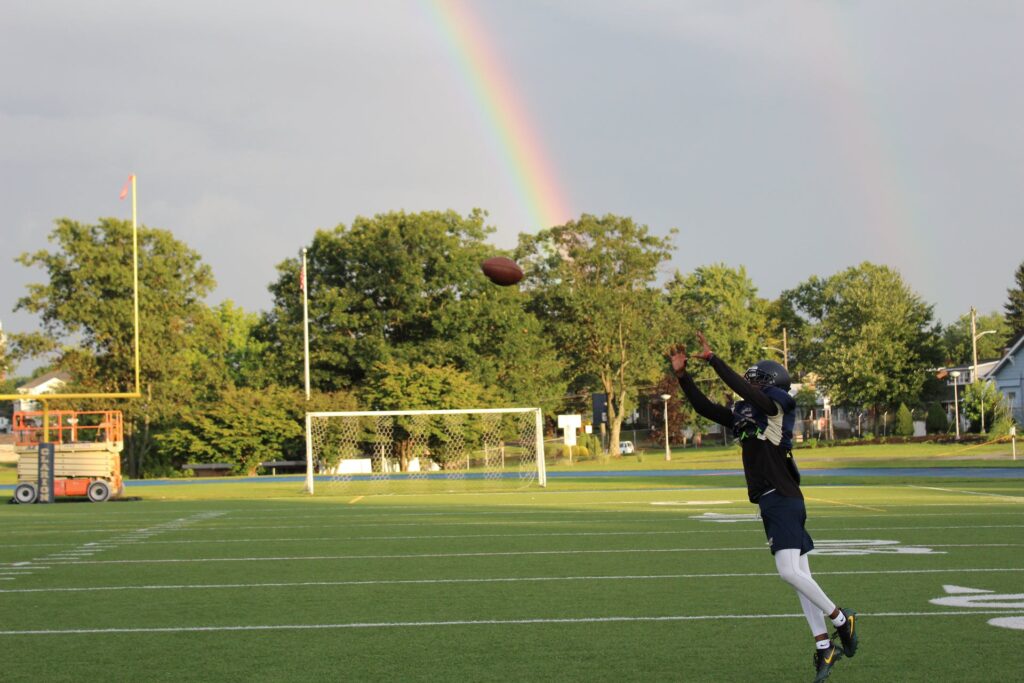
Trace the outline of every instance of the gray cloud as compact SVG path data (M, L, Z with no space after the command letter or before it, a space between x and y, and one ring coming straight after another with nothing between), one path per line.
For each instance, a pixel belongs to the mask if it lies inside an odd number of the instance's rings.
M658 232L681 228L674 267L684 271L712 261L745 266L766 297L816 274L827 275L866 259L895 266L946 322L976 306L985 311L1001 308L1024 246L1019 224L1024 176L1024 91L1016 86L1024 8L1013 2L808 3L621 1L464 1L487 29L487 46L498 56L536 128L574 212L629 214ZM219 282L214 301L230 298L251 311L266 308L275 265L309 242L315 230L389 209L488 209L501 247L532 226L498 143L480 112L428 4L410 0L378 2L43 2L8 2L0 29L0 135L0 213L4 251L0 256L0 316L6 330L34 330L35 320L8 312L36 274L10 261L19 252L43 248L53 219L129 215L116 193L130 171L140 176L140 221L170 230L205 256Z

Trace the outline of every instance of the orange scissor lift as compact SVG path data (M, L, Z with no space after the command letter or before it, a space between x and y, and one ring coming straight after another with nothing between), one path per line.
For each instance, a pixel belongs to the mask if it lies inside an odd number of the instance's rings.
M34 503L52 482L52 496L86 496L90 501L99 502L123 495L124 486L121 474L121 452L123 448L123 416L120 410L97 411L47 410L43 411L19 411L14 413L12 426L15 437L15 450L18 455L18 483L14 497L16 502L24 504ZM48 444L53 444L52 470L49 462L43 459L42 452Z

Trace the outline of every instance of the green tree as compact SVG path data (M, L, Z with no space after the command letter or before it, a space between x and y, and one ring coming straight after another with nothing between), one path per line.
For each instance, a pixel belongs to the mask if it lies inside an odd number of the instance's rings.
M552 410L564 393L565 382L552 343L543 334L539 322L523 308L527 298L518 287L498 287L487 281L478 264L496 250L484 241L492 229L484 226L485 214L476 210L466 219L451 211L414 213L394 212L355 220L350 228L340 225L331 231L318 230L308 251L311 384L322 391L361 387L377 363L452 367L470 374L475 382L490 388L484 397L489 404L525 403ZM277 266L281 277L271 286L275 304L260 322L256 337L265 344L264 358L276 381L292 385L302 383L302 302L299 281L300 259L290 259Z
M420 363L409 365L398 362L378 362L372 369L362 393L363 402L374 410L400 410L455 409L484 406L486 389L475 382L469 374L452 367L434 367ZM395 436L401 471L407 471L409 462L415 455L412 450L414 431L424 432L431 455L443 466L447 463L445 455L452 435L444 426L444 418L423 418L412 416L397 419L398 432ZM480 426L475 418L468 417L461 427L472 435Z
M218 353L223 349L222 357L231 382L236 386L264 387L271 383L271 374L263 362L267 345L253 336L260 321L260 314L247 312L230 301L225 301L215 307L213 311L219 323L222 345L218 345Z
M261 462L285 459L304 459L304 433L302 423L305 405L301 392L296 389L288 390L272 385L258 389L228 386L215 401L196 406L184 406L178 424L154 437L162 447L176 462L230 463L237 474L255 474Z
M977 338L977 355L979 362L1001 358L1005 347L1013 334L1006 317L996 312L977 316L975 325L977 334L995 329L995 334L983 334ZM965 314L955 322L944 328L942 336L945 356L948 365L970 365L973 361L973 352L970 314Z
M1024 262L1022 262L1015 271L1015 286L1008 289L1008 300L1004 306L1006 322L1011 331L1011 338L1015 339L1024 333Z
M696 344L695 332L699 330L704 332L716 353L741 370L762 358L778 356L765 346L781 346L781 328L773 321L768 302L757 296L757 290L743 267L733 268L721 264L699 267L685 277L677 272L666 286L666 295L670 308L680 319L684 331L679 340L689 346ZM719 403L731 400L731 393L704 364L695 362L691 367L697 381L706 382L704 389L708 396ZM693 413L689 420L696 431L705 432L710 423ZM775 338L775 329L779 330L779 339Z
M12 365L8 357L7 338L2 329L2 325L0 325L0 383L5 381L7 377L7 373L12 369ZM7 393L14 393L12 392L4 392Z
M19 357L48 356L52 365L69 371L79 389L92 392L126 392L134 389L133 352L132 226L129 222L107 218L94 225L60 218L49 238L56 248L19 255L18 262L27 267L42 267L48 282L28 285L28 294L18 301L16 308L41 315L42 332L10 336ZM214 285L212 273L197 254L166 231L140 226L138 233L139 251L140 347L142 399L120 402L126 418L126 451L132 473L138 475L143 467L166 472L170 463L161 462L153 448L153 426L174 421L183 406L214 399L226 380L223 363L218 360L222 349L217 333L219 325L203 300ZM109 400L101 406L111 408Z
M667 402L667 422L669 441L670 445L680 445L685 443L684 429L692 422L695 414L689 404L681 399L679 382L674 373L669 372L663 375L656 385L651 399L652 415L650 437L655 443L663 444L665 439L665 420L664 405L660 397L667 394L671 397Z
M808 365L821 375L819 382L836 404L878 406L900 402L916 402L926 378L926 369L938 365L941 354L938 326L933 323L933 307L925 303L905 283L900 275L890 268L865 262L825 279L814 277L782 295L794 302L796 309L803 313L808 324L808 343L801 349Z
M926 419L926 428L929 434L948 432L949 427L949 421L946 412L938 402L929 403Z
M756 288L743 267L731 268L723 264L697 267L691 274L683 276L676 272L674 278L666 285L666 293L670 309L681 318L686 329L683 333L683 344L695 345L695 331L703 331L716 354L741 371L762 358L775 358L782 361L776 352L764 347L775 346L768 310L768 302L758 297ZM719 400L725 400L730 392L718 381L709 384L710 395ZM699 377L715 377L702 363L694 363L694 374Z
M619 455L619 437L624 416L632 412L637 387L654 384L664 369L663 354L674 332L671 312L654 283L659 265L670 259L671 239L652 236L646 226L635 224L631 219L610 215L599 217L584 214L580 219L531 235L522 233L516 255L527 268L531 284L529 308L542 322L574 379L587 378L587 382L607 395L611 455Z
M911 412L904 402L900 404L896 414L896 420L894 428L894 435L908 437L913 436L914 432L913 417Z
M985 381L967 384L963 389L961 409L970 422L970 432L982 432L982 414L984 411L984 423L987 431L1007 412L1003 395L992 382Z

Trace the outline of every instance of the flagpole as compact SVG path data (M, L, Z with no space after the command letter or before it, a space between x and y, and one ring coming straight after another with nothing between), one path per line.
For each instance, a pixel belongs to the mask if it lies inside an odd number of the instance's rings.
M139 309L138 255L137 208L136 175L132 173L131 178L132 208L133 243L133 284L134 300L133 304L134 322L134 360L135 382L135 394L141 396L140 377Z
M303 300L303 322L304 344L304 366L305 388L306 400L309 401L311 396L310 385L309 341L308 322L308 297L307 274L307 249L303 247L302 254L302 264L300 285L302 290Z

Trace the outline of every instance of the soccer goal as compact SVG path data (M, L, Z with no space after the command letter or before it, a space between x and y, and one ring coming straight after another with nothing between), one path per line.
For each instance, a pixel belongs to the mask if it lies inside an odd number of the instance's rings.
M368 493L401 490L415 492L434 489L451 490L454 482L464 489L520 488L534 484L546 487L542 414L540 408L509 408L502 409L312 412L306 414L306 492ZM438 481L449 483L440 487L432 483Z

